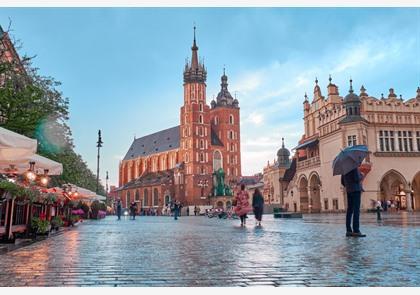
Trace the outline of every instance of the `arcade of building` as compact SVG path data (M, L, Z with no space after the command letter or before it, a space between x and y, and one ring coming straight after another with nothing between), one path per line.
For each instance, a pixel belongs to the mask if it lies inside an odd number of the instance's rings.
M338 89L330 77L327 89L327 97L323 96L316 79L311 103L306 94L303 105L305 131L294 152L291 162L285 162L284 158L288 159L289 151L283 147L278 151L278 160L264 167L264 193L266 200L293 211L300 212L331 212L344 211L347 203L345 191L340 182L340 176L332 176L332 161L341 149L347 146L358 144L364 144L368 146L370 153L360 169L366 174L363 184L364 190L361 207L363 211L373 208L377 200L385 201L389 200L402 210L420 210L420 87L415 97L407 100L397 96L391 87L387 98L382 94L379 99L369 95L362 84L359 95L355 94L351 80L349 93L343 98L339 94Z

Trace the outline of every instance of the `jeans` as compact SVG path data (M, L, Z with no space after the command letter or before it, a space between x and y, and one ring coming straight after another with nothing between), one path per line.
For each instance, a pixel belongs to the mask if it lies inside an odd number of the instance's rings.
M353 232L358 233L360 232L359 227L360 208L361 198L361 194L360 190L355 192L347 193L347 200L348 202L346 218L346 226L347 232ZM353 216L353 231L351 225L351 220Z
M379 205L377 208L377 220L381 220L381 208Z
M176 209L174 211L174 219L177 220L178 219L179 211L180 210Z

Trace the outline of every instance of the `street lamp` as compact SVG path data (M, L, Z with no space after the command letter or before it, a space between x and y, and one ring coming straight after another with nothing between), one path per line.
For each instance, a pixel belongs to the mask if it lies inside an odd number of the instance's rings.
M96 192L98 195L99 187L99 168L100 152L100 148L101 148L103 143L101 137L101 130L98 130L98 139L96 147L98 148L97 161L97 179L96 188Z

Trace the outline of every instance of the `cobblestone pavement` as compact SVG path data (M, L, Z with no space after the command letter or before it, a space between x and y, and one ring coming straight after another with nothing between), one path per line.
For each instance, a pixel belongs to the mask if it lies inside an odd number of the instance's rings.
M253 215L248 220L246 228L241 228L238 220L222 220L203 217L181 217L177 222L169 217L139 217L134 221L126 219L118 221L112 216L102 220L85 222L74 229L40 242L0 255L0 286L254 286L258 285L269 286L420 286L420 214L401 213L389 215L384 214L382 222L378 223L374 214L362 214L361 230L367 234L366 238L345 238L344 214L304 215L304 219L274 219L269 215L264 215L262 228L255 228Z

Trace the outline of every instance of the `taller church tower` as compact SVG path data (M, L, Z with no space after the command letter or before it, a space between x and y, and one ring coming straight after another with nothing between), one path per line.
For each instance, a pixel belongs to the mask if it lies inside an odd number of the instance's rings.
M184 204L207 204L207 196L211 192L212 182L211 173L213 172L211 168L211 161L209 153L211 142L210 116L209 115L210 109L206 102L206 82L207 72L203 63L198 60L198 47L196 43L195 28L194 26L194 36L191 61L186 63L183 75L184 85L184 103L180 111L180 159L185 165L184 170L185 174L183 182L185 186L185 197Z

